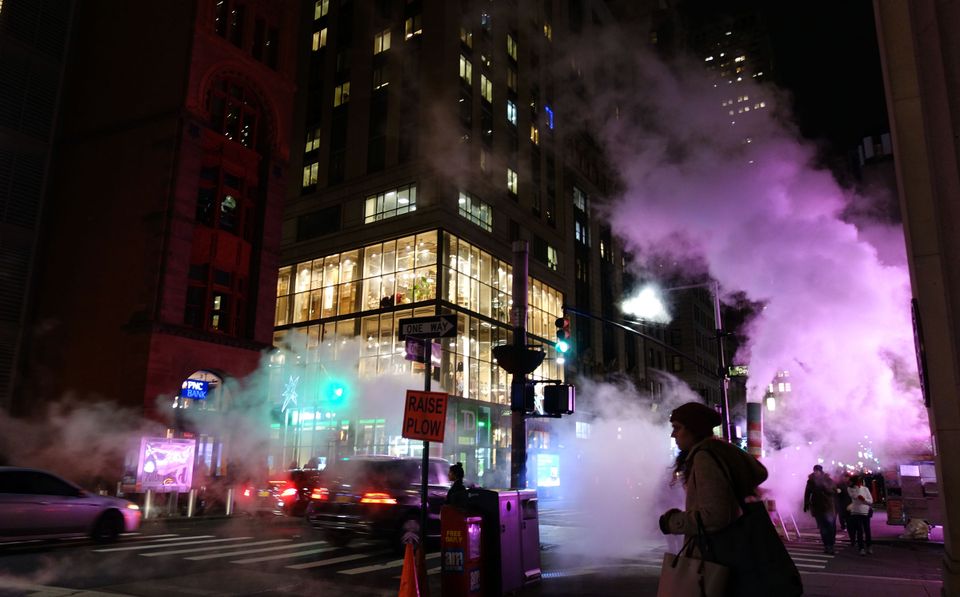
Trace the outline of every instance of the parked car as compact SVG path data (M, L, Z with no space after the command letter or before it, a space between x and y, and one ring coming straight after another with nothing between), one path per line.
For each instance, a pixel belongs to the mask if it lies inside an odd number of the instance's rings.
M87 535L100 542L114 541L122 532L133 532L139 527L141 516L139 507L128 500L90 493L51 473L36 469L13 467L0 467L0 539L24 538L39 539L58 538Z
M402 549L404 543L420 531L421 493L421 458L357 457L336 461L324 470L323 483L313 490L306 516L309 523L335 545L347 545L354 537L362 536L389 541L396 549ZM450 485L447 476L450 464L446 460L431 458L429 462L427 498L428 512L427 537L439 537L439 513Z

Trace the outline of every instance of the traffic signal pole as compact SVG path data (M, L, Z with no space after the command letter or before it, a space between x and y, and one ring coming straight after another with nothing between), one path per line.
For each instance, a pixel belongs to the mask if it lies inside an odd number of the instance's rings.
M526 382L526 373L521 370L513 373L511 383L511 420L512 424L511 447L511 489L525 489L527 484L527 438L525 422L524 393ZM518 354L526 349L526 320L528 304L528 244L526 240L513 241L513 272L512 291L513 303L511 311L511 317L514 329L514 345Z

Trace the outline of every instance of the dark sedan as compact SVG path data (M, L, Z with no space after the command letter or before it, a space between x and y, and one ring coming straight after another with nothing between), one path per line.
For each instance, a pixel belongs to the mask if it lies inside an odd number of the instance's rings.
M306 516L312 526L325 534L334 544L345 545L355 537L362 536L389 541L399 550L407 540L420 532L421 492L421 458L357 457L335 462L324 471L323 484L313 490ZM447 476L449 464L446 460L433 458L429 460L428 481L428 537L439 537L439 511L444 502L450 485Z

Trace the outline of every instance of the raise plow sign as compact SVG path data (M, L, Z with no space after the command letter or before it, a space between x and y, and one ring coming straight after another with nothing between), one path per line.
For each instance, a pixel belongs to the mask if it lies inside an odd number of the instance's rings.
M402 433L402 437L409 439L438 442L443 442L444 438L448 396L446 393L411 390L407 390L406 395Z

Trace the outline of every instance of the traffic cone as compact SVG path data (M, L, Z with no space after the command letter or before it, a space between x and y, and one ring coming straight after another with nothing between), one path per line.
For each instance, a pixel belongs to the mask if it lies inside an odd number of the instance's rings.
M421 543L415 550L418 576L418 581L420 589L420 597L430 597L429 584L427 574L427 569L425 559L425 549Z
M418 578L413 547L412 543L407 543L405 549L404 561L402 570L400 587L398 597L420 597Z

